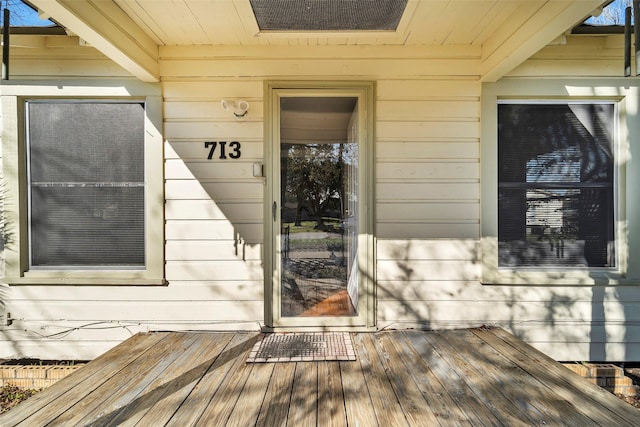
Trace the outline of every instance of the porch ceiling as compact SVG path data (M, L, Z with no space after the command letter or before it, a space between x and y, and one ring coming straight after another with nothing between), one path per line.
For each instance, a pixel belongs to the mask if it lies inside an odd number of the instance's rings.
M179 0L169 1L147 0L30 0L44 15L52 18L144 81L157 81L160 77L158 59L160 46L223 45L247 46L252 45L322 46L341 45L452 46L475 46L481 61L480 78L487 81L496 80L553 40L592 14L605 0L408 0L406 8L396 31L324 32L260 32L249 0Z

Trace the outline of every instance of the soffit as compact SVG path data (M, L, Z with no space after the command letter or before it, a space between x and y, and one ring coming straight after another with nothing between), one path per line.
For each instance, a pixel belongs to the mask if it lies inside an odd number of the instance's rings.
M165 1L143 0L113 0L119 7L142 29L160 45L170 46L187 45L258 45L262 44L301 45L379 45L383 44L402 45L457 45L461 44L482 45L497 31L508 28L514 31L551 3L561 4L565 7L572 3L581 2L585 4L585 13L574 20L576 25L593 10L594 1L573 0L408 0L406 8L396 31L260 31L249 0L185 0Z
M590 15L605 0L407 0L407 5L395 31L260 31L249 0L174 0L170 1L150 0L29 0L32 4L143 80L152 81L159 79L158 46L265 46L269 45L300 46L383 46L473 46L475 52L481 52L482 67L477 74L482 78L489 81L497 79Z

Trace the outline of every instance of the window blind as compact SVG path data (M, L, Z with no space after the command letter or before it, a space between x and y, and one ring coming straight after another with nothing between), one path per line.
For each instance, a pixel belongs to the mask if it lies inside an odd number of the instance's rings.
M144 266L145 255L144 232L144 104L132 102L79 101L69 102L52 100L27 102L30 206L30 233L31 265L35 267L65 267Z
M573 266L594 267L615 267L614 246L614 163L613 158L614 104L514 104L508 103L498 105L498 219L499 267Z

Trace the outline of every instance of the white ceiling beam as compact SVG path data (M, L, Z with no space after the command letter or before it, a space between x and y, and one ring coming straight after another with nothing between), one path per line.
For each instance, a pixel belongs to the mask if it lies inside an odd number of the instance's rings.
M588 17L606 1L600 0L549 0L508 38L492 43L489 39L483 47L481 66L481 80L487 82L495 82L515 68L565 32Z
M44 13L114 61L139 79L146 82L159 82L160 69L158 59L158 45L149 37L111 0L88 0L84 1L70 0L29 0L32 4Z

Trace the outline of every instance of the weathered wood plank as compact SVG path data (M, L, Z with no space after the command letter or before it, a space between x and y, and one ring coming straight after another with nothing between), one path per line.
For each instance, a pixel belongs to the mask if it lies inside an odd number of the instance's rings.
M566 401L552 391L547 389L525 370L521 369L510 360L506 358L468 329L447 332L447 339L453 346L463 346L469 348L473 355L474 365L484 372L487 378L499 385L505 398L529 414L538 425L559 425L564 424L585 426L590 424L591 420L579 412L572 403Z
M373 408L373 404L366 384L361 366L358 361L339 362L344 396L344 402L348 425L375 426L379 425ZM355 351L359 354L358 347L358 335L353 335Z
M440 423L432 408L427 403L423 397L422 393L413 380L413 376L406 370L404 365L398 354L393 346L392 342L398 339L392 337L387 333L373 335L373 341L378 352L381 361L390 383L394 390L406 418L410 425L419 425L422 423L429 425L436 425Z
M295 427L302 426L317 426L317 418L318 374L317 363L297 362L296 364L288 416L287 422L287 426Z
M274 364L270 363L255 363L252 369L251 373L229 418L225 426L235 426L242 427L255 425L259 416L260 408L262 407L270 380L274 370Z
M535 396L535 389L520 378L521 372L512 364L491 356L490 352L486 350L487 344L479 340L475 341L473 333L463 334L457 334L450 330L446 335L446 342L454 352L464 359L473 361L472 368L474 374L482 376L485 384L483 388L496 390L492 394L497 407L501 410L506 410L523 421L532 425L561 424L562 419L559 413L553 413L547 409L547 404ZM501 374L501 370L509 373L509 377L506 381ZM584 419L577 425L584 425Z
M195 334L174 333L153 348L142 358L138 359L112 377L89 395L85 397L55 420L56 424L65 425L86 425L95 424L100 425L103 417L109 418L113 412L118 410L124 405L134 400L147 386L153 382L183 353L195 342Z
M169 334L165 333L155 333L151 334L138 334L94 360L68 377L63 382L59 382L48 388L46 393L40 393L31 398L28 405L22 405L0 416L0 425L7 426L12 426L24 421L28 424L36 425L36 416L45 424L47 418L52 419L57 416L57 412L64 410L64 406L57 406L63 404L70 407L83 397L87 395L120 370L125 367L160 341L167 338Z
M377 420L380 426L397 426L408 425L405 415L399 402L399 396L396 395L391 385L374 346L370 334L359 334L354 345L358 348L357 353L362 369L366 374L365 379L370 394Z
M117 395L125 389L141 371L144 375L149 369L153 369L154 365L162 360L162 353L167 353L180 338L179 334L169 334L166 338L153 345L144 353L144 357L140 357L129 361L127 365L116 371L107 372L104 381L99 381L100 385L94 386L73 388L60 399L56 400L43 411L28 420L29 425L42 425L51 422L57 425L73 425L74 421L78 421L88 413L98 407L107 399L112 396Z
M155 426L164 425L174 414L187 397L204 374L211 366L224 348L231 340L234 334L198 334L196 342L173 363L167 374L160 377L145 390L141 396L130 404L125 406L108 424L115 426L151 425Z
M581 378L541 352L519 340L502 329L475 329L471 331L521 368L532 374L553 392L558 394L562 399L571 402L580 402L576 409L594 421L594 425L608 425L627 426L640 425L640 412L600 387L590 383Z
M422 356L430 367L432 371L438 379L440 383L445 384L448 392L458 405L465 413L468 418L480 420L482 425L503 425L499 418L490 411L484 404L480 402L475 394L468 385L463 377L458 373L455 365L452 365L450 360L444 357L446 355L442 349L432 345L430 341L426 340L424 332L416 331L407 331L405 334L418 354Z
M234 364L234 369L230 370L224 381L221 385L201 416L195 424L197 426L221 426L226 425L229 418L240 397L240 395L248 379L255 364L250 364L246 363L247 354L248 348L245 351L236 355L236 360Z
M276 363L272 377L267 389L256 426L261 427L283 426L286 425L292 390L295 367L295 363Z
M343 385L341 379L339 364L334 362L319 362L318 367L318 426L347 427L347 422L344 401Z
M399 357L402 361L407 372L411 374L413 379L418 387L431 410L438 419L439 423L443 425L481 425L483 421L476 417L474 419L475 412L468 413L458 406L458 404L449 394L447 389L433 373L429 364L424 357L428 357L433 353L420 355L416 351L408 341L407 337L401 332L396 332L391 340L393 347L393 352L391 357Z
M211 402L220 398L218 393L222 386L224 381L229 378L246 364L246 356L256 341L257 334L236 334L220 354L167 424L167 426L181 427L194 425L212 403Z
M32 405L23 405L0 417L0 425L160 425L189 426L193 425L324 426L366 425L371 426L426 425L610 425L631 426L640 425L640 412L598 387L577 376L548 357L500 329L428 332L415 330L353 335L358 360L353 362L308 362L265 364L246 364L246 358L255 341L256 333L177 333L137 335L31 400Z
M468 348L457 348L450 344L448 339L438 332L433 333L424 334L424 338L436 349L440 349L439 353L445 358L452 368L461 373L461 377L467 386L472 390L475 395L475 399L485 405L502 424L511 426L520 425L530 425L531 421L526 419L526 414L522 413L518 413L518 408L512 406L508 400L502 398L500 388L487 381L483 372L478 369L474 365L476 361L470 356Z

